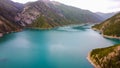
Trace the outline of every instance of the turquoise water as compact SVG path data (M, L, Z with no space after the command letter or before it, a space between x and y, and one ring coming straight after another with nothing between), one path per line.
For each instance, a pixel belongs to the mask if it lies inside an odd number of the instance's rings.
M69 26L67 27L63 27L57 28L50 30L33 30L27 29L22 32L14 33L3 36L5 37L0 38L0 68L93 68L91 64L87 61L86 57L89 52L90 51L95 48L104 47L106 47L120 42L119 40L109 39L104 38L98 33L90 29L89 30L89 26L77 26L75 27Z

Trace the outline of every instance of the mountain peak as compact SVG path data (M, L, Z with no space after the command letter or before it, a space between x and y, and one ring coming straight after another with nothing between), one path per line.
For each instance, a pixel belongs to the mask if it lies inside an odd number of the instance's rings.
M49 2L51 1L49 0L39 0L37 1Z

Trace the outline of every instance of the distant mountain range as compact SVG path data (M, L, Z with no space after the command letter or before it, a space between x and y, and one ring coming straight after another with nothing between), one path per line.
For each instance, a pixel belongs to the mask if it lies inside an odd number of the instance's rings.
M115 15L117 12L106 13L96 12L96 14L97 14L103 18L105 20Z
M58 2L47 0L39 0L35 2L29 2L25 4L16 3L10 0L0 0L0 33L8 33L10 32L19 31L25 27L34 28L39 28L46 29L55 27L60 26L68 25L73 24L90 23L98 23L104 20L103 19L103 18L95 13L92 12L88 10L84 10L79 8L74 7L65 5Z

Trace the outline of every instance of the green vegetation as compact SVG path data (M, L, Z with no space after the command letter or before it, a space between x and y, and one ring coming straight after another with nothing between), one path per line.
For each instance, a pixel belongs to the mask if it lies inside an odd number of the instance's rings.
M120 26L120 22L117 23L115 23L108 25L110 26L106 28L108 29L104 29L104 33L102 34L107 35L112 36L110 35L120 37L120 29L119 31Z
M53 4L50 3L49 5L47 2L47 5L41 1L36 1L38 2L33 2L27 5L28 7L29 5L29 9L27 9L25 10L25 14L23 15L27 15L27 13L31 13L32 11L37 10L36 12L40 14L38 16L40 17L36 17L35 21L31 24L31 27L38 28L45 28L45 29L59 26L63 26L66 25L71 24L68 20L63 17L59 15L59 13L57 9L54 9ZM36 10L36 5L38 7ZM32 15L34 16L33 13ZM53 6L50 6L51 5Z
M44 28L48 28L52 27L48 24L43 16L38 17L31 25L31 26L35 27L33 26L37 27Z
M94 56L93 55L98 55L98 59L99 57L100 59L105 56L106 56L111 52L113 52L115 47L120 46L120 45L114 45L114 46L103 48L93 49L91 53L91 56L93 56L94 59Z
M55 5L56 8L60 10L62 14L66 17L66 19L70 20L70 22L75 23L88 23L88 22L92 23L96 23L102 21L102 18L94 13L92 13L92 12L88 10L84 10L79 8L71 7L73 6L69 6L62 4L58 4L60 5Z
M90 56L91 61L97 66L99 66L101 68L120 68L120 51L119 53L120 49L120 44L116 45L110 47L102 48L95 49L91 51Z
M43 17L45 21L45 23L40 22L40 17L31 24L32 27L41 28L46 28L44 27L49 28L60 26L75 24L88 23L96 23L101 21L100 17L96 14L91 12L91 11L81 9L70 6L69 6L56 2L53 1L48 3L43 3L42 1L38 1L36 2L30 3L26 6L29 6L29 9L25 10L25 12L30 13L30 11L37 10L39 14L41 14L38 16L43 16ZM37 9L36 8L37 5ZM44 26L41 26L42 25Z
M120 13L119 13L114 16L108 19L102 23L98 24L97 24L91 28L95 28L99 30L99 32L100 30L102 34L110 36L115 36L120 37L120 29L119 31L120 25Z
M93 26L91 27L94 28L95 28L99 30L101 29L104 23L99 23L101 24L96 24Z
M41 28L46 29L55 27L60 26L75 24L88 23L94 23L99 22L101 21L100 17L96 14L91 12L91 11L81 9L70 6L65 5L60 3L54 4L57 3L52 1L46 2L45 2L41 0L34 2L30 2L24 5L23 4L15 3L10 0L0 0L0 21L2 21L2 23L0 23L0 33L11 32L18 30L24 27L28 27L26 26L33 28L39 28L37 29Z

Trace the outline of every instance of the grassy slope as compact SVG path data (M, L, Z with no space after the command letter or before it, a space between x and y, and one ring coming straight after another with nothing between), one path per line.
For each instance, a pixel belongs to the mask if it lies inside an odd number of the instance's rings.
M120 68L120 44L119 44L117 45L116 45L109 47L96 49L92 50L90 54L90 58L91 60L95 65L100 67L101 68Z
M43 3L42 4L39 2L34 2L36 3L32 3L32 5L37 6L40 8L44 8L45 9L41 9L40 13L42 14L37 18L38 19L34 21L33 24L31 24L32 27L41 28L47 28L51 27L50 28L52 27L61 26L73 24L78 24L91 22L94 23L99 22L101 21L100 17L93 13L87 10L83 10L78 8L73 7L61 4L62 3L54 4L52 3L54 2L47 3L47 5ZM43 17L45 21L45 25L43 25L43 21L42 23L39 19L41 19L41 17ZM37 25L35 24L39 24L39 26ZM32 9L32 6L31 7Z
M30 7L28 7L32 9L28 9L32 11L35 7L36 8L37 5L37 10L38 10L40 14L38 18L37 16L37 19L33 21L33 23L29 26L36 28L46 28L44 29L48 28L52 28L53 27L66 25L70 24L68 20L67 20L63 17L62 17L56 12L57 11L51 8L47 6L49 5L47 5L43 2L39 1L38 2L34 2L29 4Z
M62 12L64 16L73 23L88 23L88 22L92 23L96 23L101 21L102 20L100 16L98 16L95 14L87 10L82 10L84 9L77 8L70 6L69 6L62 4L58 4L60 5L55 5L56 9L57 7L61 12L61 14Z
M100 31L101 31L102 34L110 36L115 36L120 37L120 29L119 31L120 25L120 13L119 13L114 16L99 24L97 24L94 26L92 27L98 29Z

